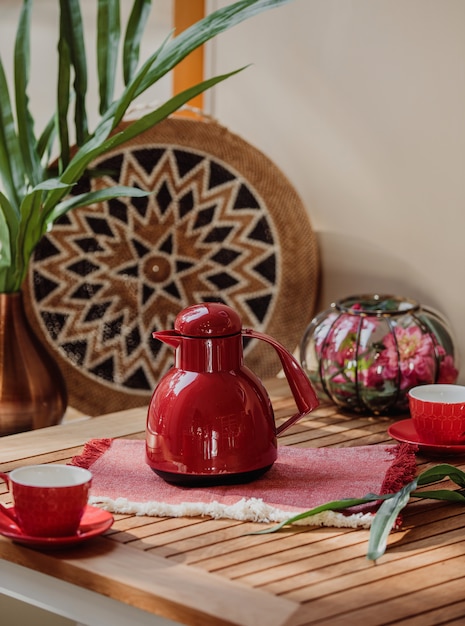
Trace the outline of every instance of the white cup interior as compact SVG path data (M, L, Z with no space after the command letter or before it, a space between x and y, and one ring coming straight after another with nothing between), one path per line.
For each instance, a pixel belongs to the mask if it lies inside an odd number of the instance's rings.
M56 464L47 465L43 464L41 465L35 465L27 466L13 470L9 475L12 482L26 486L56 488L57 487L68 487L87 483L93 477L90 471L80 467Z
M465 402L465 386L450 384L432 384L428 385L422 385L410 389L409 393L412 397L421 401L452 404Z

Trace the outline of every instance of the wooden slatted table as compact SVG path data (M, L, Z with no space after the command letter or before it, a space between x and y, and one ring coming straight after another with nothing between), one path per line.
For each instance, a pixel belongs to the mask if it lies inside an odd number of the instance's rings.
M88 624L153 624L167 624L166 619L191 625L226 624L250 626L363 624L369 626L380 624L462 624L465 617L464 575L465 569L465 509L460 506L429 501L410 502L405 512L403 529L390 535L388 551L375 565L365 558L369 531L328 528L296 528L269 535L245 536L246 532L264 528L261 524L203 518L152 518L116 514L114 525L107 533L73 549L47 552L24 547L0 536L0 590L25 598L37 588L50 589L56 584L63 586L45 606L55 610ZM22 465L41 462L66 462L81 451L84 443L94 437L144 438L146 410L134 409L0 439L0 471L7 471ZM393 442L386 430L393 419L350 416L340 413L333 406L323 405L280 437L280 444L311 447L377 445ZM278 422L295 411L285 381L277 380L267 384ZM427 458L418 455L419 468L446 461L465 468L465 457ZM0 482L0 498L3 503L11 503L4 484ZM90 594L90 601L74 602L83 593ZM112 615L111 623L100 610ZM12 587L17 576L16 592ZM29 601L40 603L36 596Z

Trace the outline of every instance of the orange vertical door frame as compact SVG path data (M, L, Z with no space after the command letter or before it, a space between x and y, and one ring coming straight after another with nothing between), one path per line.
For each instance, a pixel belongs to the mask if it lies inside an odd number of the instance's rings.
M173 96L192 86L196 85L204 80L204 47L201 46L190 54L180 63L173 70ZM174 0L174 22L175 36L205 16L205 0ZM203 94L200 94L187 103L190 106L198 109L203 110L204 102Z

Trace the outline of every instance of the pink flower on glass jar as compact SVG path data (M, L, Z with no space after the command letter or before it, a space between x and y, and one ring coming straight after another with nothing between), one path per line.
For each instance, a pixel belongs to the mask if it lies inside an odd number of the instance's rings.
M456 382L458 374L458 372L454 364L453 356L447 355L442 358L439 369L438 383L447 383L452 384ZM445 354L445 350L441 347L442 354Z
M393 333L387 334L383 339L383 344L385 348L380 357L384 379L396 379L400 368L400 383L401 389L406 389L423 382L434 382L435 362L433 356L434 352L431 337L422 333L418 327L404 328L396 325Z
M342 366L352 362L360 356L357 352L357 335L360 331L359 349L363 350L376 327L376 324L364 319L359 329L360 322L359 318L348 315L343 315L339 319L334 329L332 329L328 344L328 348L324 356L332 359Z
M382 388L384 384L386 379L383 362L382 354L379 354L375 359L369 366L365 368L361 368L359 376L361 381L367 387L371 388L378 389Z

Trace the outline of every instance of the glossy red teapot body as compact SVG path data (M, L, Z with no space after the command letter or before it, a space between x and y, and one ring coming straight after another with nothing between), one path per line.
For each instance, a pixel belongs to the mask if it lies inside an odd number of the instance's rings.
M183 485L209 485L247 482L259 477L271 467L277 458L277 436L300 418L318 406L318 400L309 380L294 357L280 344L269 336L242 327L239 315L231 308L219 303L205 303L188 307L177 316L174 330L154 332L152 336L175 348L175 365L162 377L153 394L148 410L146 432L146 459L149 466L167 482ZM271 344L278 353L288 382L299 411L277 429L270 399L262 382L243 362L243 336L261 339Z

